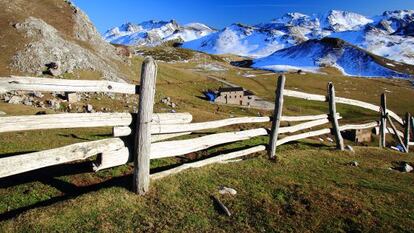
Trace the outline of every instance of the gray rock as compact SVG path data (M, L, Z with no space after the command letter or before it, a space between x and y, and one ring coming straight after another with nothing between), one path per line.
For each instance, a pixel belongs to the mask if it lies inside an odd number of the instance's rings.
M79 101L79 97L77 93L66 93L65 96L66 96L66 100L70 103L77 103Z
M63 72L62 71L60 68L54 69L50 68L52 69L48 69L49 74L55 77L57 77L61 75L62 75Z
M23 100L23 98L19 96L15 96L11 97L8 101L9 104L21 104Z
M177 106L175 103L171 103L171 107L174 108L178 107Z
M92 105L91 104L87 104L86 109L87 112L92 113L94 110Z
M406 162L402 168L402 171L408 173L412 172L414 169L412 166L407 163Z
M224 195L228 194L232 195L236 195L237 193L237 191L235 189L226 187L222 187L219 191L220 194Z
M349 164L352 166L358 167L359 165L360 164L356 161L353 161Z
M49 107L56 110L59 110L61 106L60 105L60 104L57 100L53 99L49 100L48 101Z
M0 116L8 115L4 112L2 111L0 111L0 112Z
M45 96L40 92L34 92L32 93L34 97L38 98L42 98Z
M33 101L30 101L30 99L25 99L23 102L23 104L29 106L33 106Z
M39 18L31 17L27 18L22 22L16 24L15 27L29 42L22 50L18 51L12 59L11 67L20 71L35 74L42 74L46 64L53 62L61 64L57 70L50 69L54 75L59 75L62 73L71 73L76 70L98 70L102 72L104 78L108 80L124 82L126 79L115 64L111 60L120 60L120 58L115 52L115 48L104 42L86 16L78 9L74 17L75 19L76 37L90 44L92 49L85 48L72 40L68 40L55 28Z

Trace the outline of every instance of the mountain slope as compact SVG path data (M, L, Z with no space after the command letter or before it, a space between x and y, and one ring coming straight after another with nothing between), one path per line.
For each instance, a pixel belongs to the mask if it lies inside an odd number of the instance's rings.
M396 65L393 61L385 59L386 64L382 63L376 56L364 50L350 44L342 40L334 38L324 38L320 40L310 40L299 45L278 51L267 57L254 60L252 67L277 71L302 70L313 72L317 72L322 67L334 67L340 70L344 75L372 77L410 77L396 70Z
M384 12L382 15L370 18L351 12L333 10L324 15L306 15L299 13L289 13L268 23L264 23L253 26L234 24L206 37L193 41L184 43L182 47L214 54L222 54L229 53L243 56L256 57L265 57L281 49L297 45L307 40L318 39L329 37L339 38L365 49L374 54L385 57L392 60L409 64L414 64L414 11L405 10Z
M116 53L115 48L108 43L104 41L86 15L79 9L67 1L61 0L44 0L34 1L17 0L13 1L0 1L0 8L4 9L0 15L0 25L2 29L2 33L0 43L2 50L0 57L0 75L7 75L25 74L30 75L41 75L46 68L46 65L53 62L59 64L59 68L62 73L71 73L84 70L98 73L106 79L111 80L122 81L126 75L123 71L125 65L120 57Z
M104 35L105 40L114 44L118 44L140 46L155 46L167 41L176 40L184 42L194 40L214 32L215 30L203 24L197 23L193 23L182 26L173 20L169 21L151 21L147 21L139 24L127 23L109 30Z

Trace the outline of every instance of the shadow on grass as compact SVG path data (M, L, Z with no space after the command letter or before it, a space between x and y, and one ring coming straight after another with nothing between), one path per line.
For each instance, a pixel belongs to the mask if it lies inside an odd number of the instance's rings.
M86 162L60 165L44 168L37 170L0 179L0 188L6 188L37 181L55 188L63 193L62 195L58 196L26 206L2 213L0 213L0 221L12 219L27 211L38 208L52 205L61 202L76 198L84 194L98 191L102 189L114 187L119 187L131 190L132 186L132 174L124 175L110 178L102 182L85 186L80 186L58 179L60 177L80 174L84 174L92 172L92 168L90 160ZM181 165L187 162L196 162L208 158L223 154L231 153L252 147L254 145L245 145L247 146L226 149L211 153L207 156L201 156L190 161L184 159L179 163L151 169L151 174L168 170ZM323 145L317 144L309 143L309 147L328 147ZM214 149L214 147L209 149Z
M132 180L132 175L126 175L124 176L116 177L100 183L82 187L79 187L70 183L53 178L48 178L40 181L58 189L65 193L65 194L61 196L57 196L44 201L39 202L34 204L19 208L0 214L0 221L12 219L27 211L38 208L52 205L56 203L66 201L75 198L84 194L97 191L105 188L116 187L121 187L129 189L131 188Z

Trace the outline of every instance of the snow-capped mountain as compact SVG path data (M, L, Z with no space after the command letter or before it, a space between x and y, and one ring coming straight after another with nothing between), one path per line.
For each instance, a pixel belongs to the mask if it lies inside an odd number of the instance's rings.
M181 26L175 20L167 21L155 21L147 21L139 24L129 23L124 24L119 27L112 28L105 33L104 37L106 41L116 44L144 46L155 46L167 41L174 40L178 40L184 42L194 40L208 35L211 33L215 32L215 30L201 23L193 23Z
M368 24L373 22L373 20L359 14L351 12L332 10L326 16L321 18L322 24L324 29L335 32L350 31L358 30L359 29Z
M381 58L370 53L362 49L348 43L340 39L327 37L320 40L313 39L292 47L280 50L267 57L254 60L252 67L262 69L277 71L292 71L301 70L309 72L318 72L321 67L334 67L341 71L344 75L354 76L377 77L408 77L408 75L395 71L400 64L387 59Z
M307 15L299 13L289 13L268 23L264 23L252 26L234 24L221 30L196 40L184 43L182 47L214 54L222 54L229 53L256 58L268 56L277 51L282 49L291 47L312 39L320 39L326 37L340 38L352 44L356 45L377 55L408 64L414 64L414 11L409 10L391 11L384 12L382 15L370 18L356 13L336 10L333 10L324 15Z

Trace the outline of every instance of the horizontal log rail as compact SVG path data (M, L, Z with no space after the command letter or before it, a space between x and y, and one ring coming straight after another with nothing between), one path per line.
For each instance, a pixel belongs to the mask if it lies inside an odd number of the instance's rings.
M52 92L102 92L111 93L134 94L138 94L139 86L134 85L125 83L106 81L84 80L78 80L56 79L48 78L26 77L13 76L11 77L0 78L0 93L3 93L13 91L29 91Z
M258 128L260 129L255 129L243 131L235 132L220 133L212 135L203 136L198 138L183 140L172 141L153 143L151 146L151 159L157 159L178 156L210 148L211 147L228 143L246 140L254 137L268 135L267 129L262 128Z
M352 124L340 126L340 130L343 131L350 130L354 130L371 129L379 126L379 122L375 121L376 122L372 122L363 124Z
M306 121L319 120L324 119L328 119L328 114L320 114L322 115L317 115L299 116L282 116L281 121L291 122Z
M70 113L66 114L54 114L46 115L22 116L0 117L0 133L9 132L13 132L31 130L50 129L73 128L107 127L122 126L130 125L132 122L133 115L129 113ZM190 122L192 119L192 115L188 113L160 113L153 115L153 121L154 125L160 124L179 123Z
M277 141L277 146L282 145L292 141L295 141L308 138L313 137L319 136L331 133L331 129L321 129L319 130L313 131L295 135L289 136L287 136ZM378 126L378 122L370 122L372 123L359 124L347 125L343 125L339 127L340 131L342 131L354 129L366 129L373 128L377 126Z
M157 125L153 125L151 128L151 133L154 134L176 133L185 132L190 132L219 128L232 125L251 123L257 123L270 122L270 117L241 117L237 118L232 118L214 121L197 123L183 124L179 124Z
M26 172L42 168L75 161L83 160L101 153L120 150L126 146L120 138L112 138L96 141L79 143L58 148L37 152L0 158L0 178L6 177Z
M355 106L371 110L376 112L380 112L380 107L376 105L357 100L349 99L341 97L336 97L335 99L336 103L338 103ZM291 97L304 99L309 100L325 102L326 100L326 96L314 94L310 94L302 92L289 90L284 90L284 95L287 96ZM387 108L387 113L399 123L404 126L404 123L401 117L400 117L395 113L388 109Z
M258 146L257 146L247 149L234 152L213 157L205 159L200 161L189 163L184 164L179 166L175 168L160 172L150 175L150 178L154 180L160 179L166 177L170 175L176 174L189 169L194 168L198 168L216 163L219 163L223 161L234 159L251 154L260 152L266 150L266 147L262 145Z
M181 122L174 124L173 123L169 124L153 125L151 131L152 134L167 134L171 133L192 132L210 129L214 129L232 125L252 123L265 123L271 121L271 117L239 117L206 122L195 123L185 122ZM295 122L315 120L324 120L328 119L328 114L323 114L321 115L299 116L283 116L281 121ZM113 137L120 137L127 136L131 134L131 129L128 127L115 127L113 130ZM340 119L339 113L338 115L339 119ZM292 130L293 128L296 126L292 126Z

